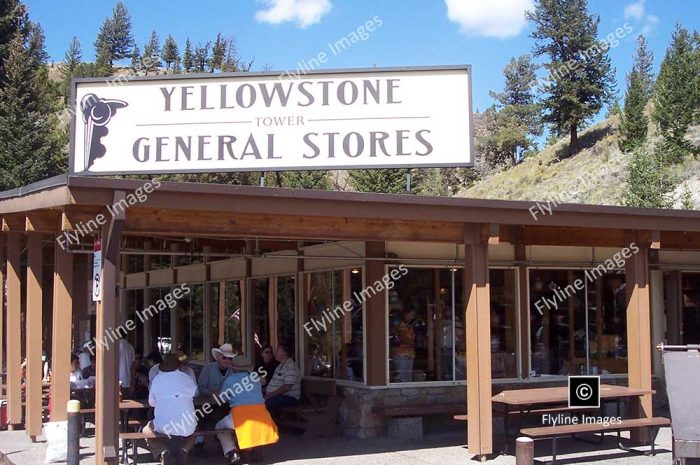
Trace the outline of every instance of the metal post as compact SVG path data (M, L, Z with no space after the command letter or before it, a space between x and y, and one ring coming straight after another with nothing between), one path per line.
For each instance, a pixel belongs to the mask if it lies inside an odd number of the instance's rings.
M520 437L516 439L516 465L533 465L534 457L534 440L530 438L526 437Z
M82 425L80 409L80 401L76 400L69 400L67 403L67 465L79 465L79 456L80 446L79 441L81 433Z

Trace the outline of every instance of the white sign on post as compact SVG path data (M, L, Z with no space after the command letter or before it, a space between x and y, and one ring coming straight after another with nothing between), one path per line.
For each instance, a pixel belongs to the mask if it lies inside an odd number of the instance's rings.
M102 294L101 275L102 263L102 259L101 242L97 239L94 244L93 262L92 277L92 300L95 302L101 301Z
M381 68L323 71L291 77L289 73L243 73L212 75L177 75L115 80L78 79L74 83L75 109L71 134L71 172L81 174L167 173L247 171L470 166L472 162L471 68L467 65L432 68Z

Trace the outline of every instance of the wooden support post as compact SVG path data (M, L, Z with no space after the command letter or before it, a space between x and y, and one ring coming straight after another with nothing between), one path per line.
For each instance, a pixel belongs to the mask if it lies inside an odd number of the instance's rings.
M278 331L277 322L278 312L277 305L278 301L277 288L277 277L268 277L268 325L269 337L267 343L274 347L276 347L278 343ZM264 344L266 342L260 341Z
M118 461L118 438L119 410L118 375L119 341L113 341L109 344L97 344L97 374L95 394L96 398L96 411L95 415L96 435L95 453L97 465L116 465ZM103 226L101 235L102 245L102 299L97 308L97 332L96 337L102 339L106 342L112 340L106 336L106 330L119 326L120 316L118 304L119 249L124 223L125 212L121 211ZM115 204L126 198L124 192L116 191L114 198Z
M22 360L21 347L21 289L20 250L22 243L22 234L15 232L7 232L7 314L6 335L7 359L6 363L7 405L8 422L11 428L22 422L21 367Z
M645 389L652 389L652 351L653 345L651 339L651 311L649 285L648 254L648 245L638 242L639 251L626 261L626 285L628 298L627 315L628 383L630 387ZM630 399L630 418L652 418L652 394L637 398ZM644 442L648 439L648 432L639 429L632 432L630 438L635 441Z
M73 317L73 254L66 252L57 242L55 246L54 263L53 306L52 337L52 345L51 358L52 362L51 393L52 404L51 421L64 421L68 418L66 407L70 397L69 375L70 369L72 325Z
M366 344L368 357L366 359L367 384L371 386L383 386L387 384L388 375L386 370L387 364L385 359L387 352L386 323L387 313L385 291L374 295L366 301L366 319L367 337ZM378 260L366 260L365 265L366 275L365 282L370 283L381 281L385 273L385 262ZM380 258L385 258L385 242L365 242L365 253L367 257Z
M519 335L520 359L520 375L522 379L529 379L530 367L530 360L529 356L530 350L530 340L528 337L529 331L525 328L528 328L530 319L529 312L529 285L528 272L526 263L527 259L526 248L522 241L522 232L520 229L515 244L515 259L518 263L517 274L518 272L518 308L522 329Z
M5 327L4 320L5 322L5 278L6 274L5 271L6 239L4 234L0 232L0 362L6 358L4 358L5 352L4 353L5 340L6 340L4 331ZM4 396L6 391L4 387L0 391L0 395Z
M216 343L217 347L224 344L226 321L227 321L225 316L226 308L225 299L226 287L226 283L223 281L216 284L214 284L219 286L218 312L218 337Z
M43 270L42 237L41 233L29 232L28 239L26 309L26 327L25 332L26 340L25 344L27 357L25 394L26 400L26 433L35 441L36 437L41 434L43 413L42 408L42 345L43 325L42 320Z
M490 335L490 298L488 256L488 241L481 238L479 225L465 224L464 231L465 260L464 265L464 302L466 302L466 312L465 316L466 328L467 382L467 410L469 418L468 437L468 452L483 457L493 451L492 434L492 385Z

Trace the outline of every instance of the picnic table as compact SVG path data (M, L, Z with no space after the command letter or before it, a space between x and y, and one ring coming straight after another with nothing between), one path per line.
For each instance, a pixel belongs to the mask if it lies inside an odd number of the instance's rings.
M503 405L504 425L506 438L505 447L507 452L509 438L515 439L522 426L528 419L531 414L560 413L582 413L593 409L570 409L568 405L569 391L567 386L553 387L528 389L506 390L493 396L492 401ZM601 384L600 389L601 407L607 402L615 402L617 407L617 416L621 417L621 401L625 398L640 397L646 395L655 394L655 390L628 387L624 386ZM508 418L513 414L518 414L519 418L518 426L511 435Z

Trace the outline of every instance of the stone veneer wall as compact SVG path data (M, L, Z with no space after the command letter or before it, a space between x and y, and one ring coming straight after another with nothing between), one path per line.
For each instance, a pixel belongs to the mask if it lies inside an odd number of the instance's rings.
M435 404L440 403L463 403L466 411L466 386L430 386L370 389L360 386L338 386L338 390L341 400L338 414L340 427L344 436L356 438L369 438L387 436L387 423L385 418L372 412L373 407L386 407ZM562 386L562 381L556 381L548 382L539 380L535 382L519 382L496 384L492 387L494 394L507 389L515 389ZM657 393L654 397L654 415L660 410L660 415L667 415L666 411L668 406L664 382L654 378L653 387ZM494 432L502 431L502 424L501 417L494 411ZM614 384L627 385L627 379L610 379L600 381L605 384ZM614 414L611 410L607 414Z

